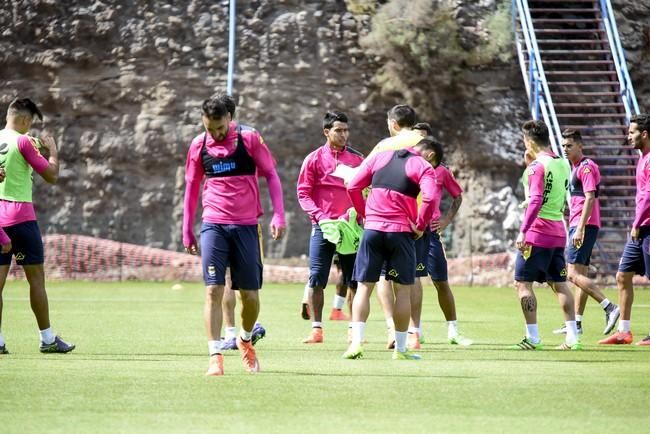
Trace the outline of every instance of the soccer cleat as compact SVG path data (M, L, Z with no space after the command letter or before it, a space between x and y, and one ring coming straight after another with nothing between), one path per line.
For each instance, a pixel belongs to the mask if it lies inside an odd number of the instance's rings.
M361 345L357 345L351 344L348 349L343 355L342 357L345 359L359 359L363 357L363 348Z
M409 350L414 349L421 349L419 333L415 332L416 333L408 333L408 335L407 346Z
M571 345L571 344L566 343L566 342L557 347L556 348L556 349L561 350L582 350L583 348L582 344L579 341Z
M240 336L237 339L237 346L240 351L244 367L252 374L258 373L260 371L260 367L259 362L256 356L256 353L251 341L243 341Z
M387 333L387 343L386 348L389 349L394 349L395 347L395 332L394 328L389 328Z
M332 310L329 317L329 320L336 321L349 321L349 317L340 309L338 309L332 308Z
M472 340L467 338L460 334L456 334L458 335L449 338L449 343L453 345L467 346L471 346L474 342Z
M394 360L420 360L421 356L417 354L413 353L411 353L408 349L404 352L398 351L396 348L393 353L392 358Z
M600 344L609 345L631 344L633 340L633 336L631 332L624 332L618 331L612 335L607 338L603 339L598 342Z
M9 352L6 347L6 345L2 345L1 347L0 345L0 354L9 354Z
M208 376L220 376L224 375L223 360L223 354L214 354L210 356L209 365L208 369L205 375Z
M563 325L563 326L557 329L553 330L552 334L565 334L567 333L567 329L566 325ZM583 330L581 325L581 321L577 321L576 323L577 329L577 331L579 335L583 334Z
M518 343L508 348L518 350L541 350L543 349L543 345L541 341L537 343L534 343L531 341L526 337L524 337L521 342Z
M635 344L638 346L650 346L650 334L648 334L645 338Z
M301 315L302 319L306 320L310 320L310 312L308 303L302 303L301 311Z
M41 353L67 353L75 349L75 345L66 343L58 336L56 336L54 342L50 344L46 344L41 342L39 349Z
M222 347L221 345L222 350L237 350L236 337L227 340L223 340L222 343Z
M310 335L301 342L309 344L318 343L322 343L323 341L323 329L318 327L314 327L311 331Z
M256 323L252 331L252 336L251 340L253 345L254 345L260 340L265 337L266 333L266 332L265 328L261 325L262 324Z
M603 332L604 336L605 335L609 334L614 328L620 316L620 307L614 304L610 304L605 312L605 318L606 326ZM609 308L613 306L613 308Z

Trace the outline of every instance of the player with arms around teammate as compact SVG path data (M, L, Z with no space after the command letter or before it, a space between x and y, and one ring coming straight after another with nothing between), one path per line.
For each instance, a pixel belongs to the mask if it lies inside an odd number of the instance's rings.
M571 163L572 169L569 192L570 190L569 238L567 248L568 280L576 286L575 303L576 320L578 333L582 333L582 320L588 296L594 298L603 308L605 312L605 328L602 334L608 334L614 327L619 316L618 306L610 302L603 293L587 275L591 255L600 227L600 208L598 196L600 180L599 166L592 160L583 155L583 146L580 131L569 129L562 133L563 138L562 145L567 158ZM559 334L567 332L564 326L553 333Z
M0 185L0 225L11 240L11 251L2 250L0 257L0 325L2 312L2 293L10 267L12 256L15 256L16 263L22 266L30 287L30 303L40 331L40 351L44 353L67 353L76 347L65 342L53 332L50 324L48 300L45 285L43 244L32 201L32 175L35 170L47 183L54 184L58 181L59 166L58 153L55 141L50 135L43 135L42 143L49 155L48 159L42 156L37 147L35 139L31 139L26 135L31 126L35 115L42 120L42 113L33 101L27 98L13 99L8 108L5 129L0 131L0 165L6 170L6 178ZM0 353L8 353L3 338L0 333Z
M630 236L624 248L616 277L618 291L620 311L620 319L617 332L609 337L598 342L602 344L631 344L633 340L631 329L631 313L634 296L633 279L635 274L644 275L650 278L650 122L650 114L641 114L631 117L628 132L628 143L641 152L636 171L636 207L634 220L630 232ZM638 345L650 346L650 334L636 344Z
M396 151L378 153L366 160L348 186L350 197L358 214L365 218L364 231L355 264L353 277L359 284L353 301L352 316L352 341L343 358L354 359L364 356L362 344L365 326L369 313L369 297L385 265L386 279L393 282L394 300L395 348L392 359L413 360L421 358L407 350L407 331L411 312L410 293L416 278L416 263L415 240L421 237L430 222L433 211L433 198L438 188L432 166L437 158L435 154L435 142L428 137L420 141L413 147ZM368 186L372 186L368 199L364 202L362 191ZM422 203L418 210L417 198L422 192Z
M346 145L349 133L347 115L338 111L330 111L325 114L323 121L323 133L327 139L325 144L309 154L302 164L297 183L297 195L300 206L309 215L312 225L309 249L309 290L308 302L312 316L312 333L302 342L307 343L323 343L322 315L324 300L324 293L336 249L336 245L325 238L319 223L344 216L352 205L343 180L332 175L338 164L343 164L350 167L358 167L363 160L362 154ZM355 258L355 254L338 254L346 289L351 282Z
M538 332L537 317L537 301L532 287L534 281L546 282L556 294L564 313L567 331L565 342L558 349L575 350L582 348L577 333L574 310L574 300L566 282L566 264L564 256L564 248L566 244L566 236L563 219L570 174L569 164L550 150L549 131L544 122L535 120L524 122L522 129L525 146L535 159L528 168L527 177L530 199L516 242L518 251L515 266L515 284L526 324L526 335L523 340L511 348L525 350L540 350L543 346Z
M195 137L190 146L186 163L183 229L183 244L190 254L199 254L199 248L193 232L193 223L203 180L201 241L201 255L206 292L204 314L210 360L207 375L216 376L223 375L223 358L220 337L222 322L222 300L224 291L226 266L231 268L232 289L239 290L242 303L241 316L242 327L237 343L244 365L251 374L259 371L259 363L251 341L253 329L259 313L260 304L258 292L262 285L262 262L258 219L263 213L260 200L257 178L258 173L266 178L274 211L271 223L271 234L274 239L279 239L285 231L284 212L281 184L276 171L274 159L259 133L252 129L244 129L232 121L228 108L219 97L204 100L202 107L202 119L205 132Z

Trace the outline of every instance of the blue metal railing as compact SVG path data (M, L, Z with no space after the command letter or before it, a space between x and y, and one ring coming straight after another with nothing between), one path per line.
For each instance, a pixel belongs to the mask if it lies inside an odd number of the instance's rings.
M529 107L533 120L541 117L551 130L550 138L553 151L558 155L564 156L560 149L561 137L561 129L552 102L550 90L546 79L537 41L527 0L513 0L512 4L513 12L513 25L519 61L529 100ZM517 17L519 22L519 27L523 36L523 44L517 28ZM528 67L525 66L528 59Z
M609 43L612 53L612 58L614 62L618 79L620 84L620 92L625 109L626 115L626 121L629 121L631 115L640 113L638 104L630 77L627 69L624 51L620 39L612 6L610 0L599 0L603 24L606 31Z

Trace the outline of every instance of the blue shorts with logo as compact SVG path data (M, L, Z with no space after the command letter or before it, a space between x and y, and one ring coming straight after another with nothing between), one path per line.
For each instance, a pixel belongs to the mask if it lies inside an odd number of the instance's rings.
M333 259L336 252L336 245L325 239L319 225L313 224L309 248L309 266L310 270L309 279L309 286L313 288L317 287L326 288ZM355 254L345 255L337 254L340 267L342 272L343 282L346 286L354 288L357 284L353 282L352 275L356 256Z
M634 272L635 274L644 275L650 278L650 226L643 226L639 228L639 237L638 241L632 241L630 238L625 245L619 264L618 272Z
M430 239L432 235L429 229L427 228L421 237L415 241L416 267L416 277L425 277L429 274L427 270L427 263L429 254L430 246Z
M206 285L224 285L226 268L230 266L232 289L257 290L261 288L263 270L259 229L259 225L212 224L204 222L201 227L201 235L200 239L202 264L204 281Z
M431 277L432 281L448 281L448 266L445 252L438 233L437 232L431 234L429 242L429 247L427 261L427 272Z
M569 229L569 233L567 247L567 263L572 264L589 265L592 251L596 241L599 230L598 226L592 225L585 226L583 243L580 248L574 247L572 240L576 230L576 226Z
M385 262L386 268L386 279L405 285L414 284L416 263L415 250L415 241L411 232L383 232L369 229L365 229L361 240L354 267L353 280L360 282L378 282Z
M541 283L548 282L565 282L567 278L566 263L564 255L564 248L546 248L535 246L531 246L530 255L526 260L521 251L518 251L515 264L515 281L524 282L531 282L536 281Z
M11 264L12 256L15 256L16 263L20 265L38 265L44 263L44 249L41 234L37 221L26 221L15 225L4 227L3 229L11 240L12 246L12 250L8 253L4 254L0 254L0 265L7 265Z

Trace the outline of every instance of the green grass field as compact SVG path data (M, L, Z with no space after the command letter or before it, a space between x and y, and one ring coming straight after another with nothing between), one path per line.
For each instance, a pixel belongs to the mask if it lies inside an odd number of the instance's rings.
M523 337L523 319L512 288L455 288L462 330L477 343L471 348L452 347L446 343L446 329L431 287L425 291L424 323L426 339L420 362L390 360L390 353L385 350L385 324L374 298L367 330L366 359L344 361L340 356L346 348L346 322L325 322L325 344L308 347L300 342L309 330L309 324L298 316L302 286L267 285L263 290L261 320L269 333L257 346L262 372L255 376L246 373L236 352L226 354L224 378L204 378L208 357L202 321L203 290L200 284L185 284L184 290L171 291L171 283L127 283L55 282L49 285L52 324L59 334L78 345L69 355L43 355L38 352L38 335L24 282L10 282L4 294L3 332L11 355L0 357L0 433L73 432L77 433L252 432L579 432L650 432L650 350L633 346L597 347L605 319L599 306L590 300L584 320L584 351L518 352L504 348ZM551 330L562 324L561 312L549 289L538 288L540 328L547 349L562 343L562 338L551 334ZM632 325L638 340L650 329L650 291L637 291ZM327 311L333 290L327 289ZM607 295L615 301L615 293L610 290Z

